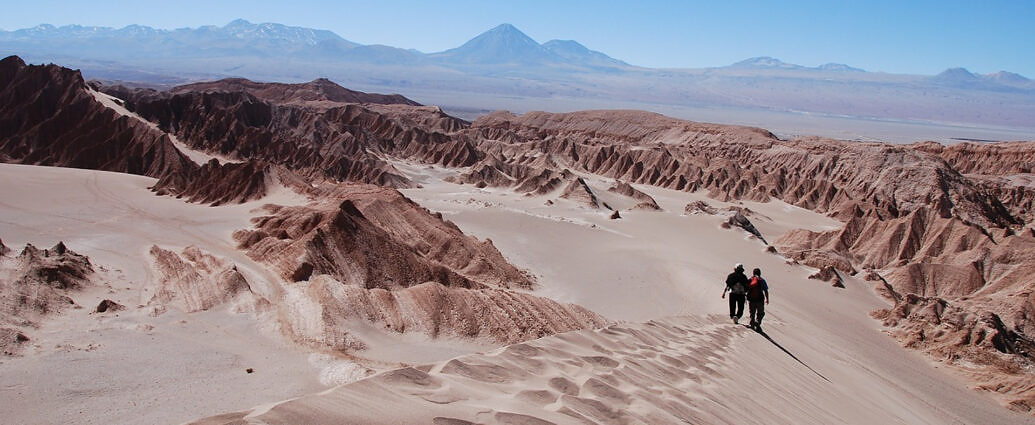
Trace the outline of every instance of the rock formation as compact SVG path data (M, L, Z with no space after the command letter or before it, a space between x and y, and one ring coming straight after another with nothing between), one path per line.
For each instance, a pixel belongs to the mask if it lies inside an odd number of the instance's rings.
M169 92L110 90L125 97L125 106L194 149L238 160L278 165L307 177L377 184L382 186L408 187L412 184L385 159L386 155L405 157L414 156L447 166L468 166L475 161L473 148L450 136L450 132L467 124L442 114L437 108L414 106L407 103L386 105L344 103L330 100L320 100L320 107L309 105L308 97L297 93L311 93L311 88L280 85L267 90L258 83L241 81L231 84L181 86ZM321 95L329 99L341 98Z
M570 181L560 194L561 198L569 199L576 202L592 208L601 208L602 205L597 196L585 181L580 177L576 177Z
M1035 215L1035 177L1032 173L1035 168L1035 142L1019 142L988 144L964 143L946 146L931 142L915 144L915 149L939 155L957 170L965 175L998 199L1016 216L1030 223Z
M291 296L294 302L306 309L318 308L317 324L300 314L284 314L285 326L300 339L339 350L350 351L367 348L363 338L352 333L358 323L372 324L390 332L423 334L432 337L451 337L476 338L500 344L510 344L573 330L599 327L608 323L604 318L580 306L559 303L550 299L508 290L493 288L476 289L446 286L433 280L403 288L391 289L362 287L342 282L327 275L317 275L298 288L299 294ZM288 305L284 310L291 313L293 305Z
M103 299L94 310L97 313L115 312L124 310L125 306L109 299Z
M196 92L246 92L258 98L277 103L322 106L346 103L393 104L420 106L420 104L398 94L388 95L360 92L347 89L329 80L321 78L302 84L261 83L239 78L229 78L211 82L201 82L175 87L169 91L174 94Z
M636 189L629 184L616 179L615 183L612 187L608 188L608 191L630 197L640 202L633 208L636 209L657 210L661 209L653 197L641 191Z
M1035 397L1031 390L1035 380L1028 371L1035 351L1035 343L1005 323L1000 316L992 311L1012 311L1013 316L1031 314L1027 307L1009 306L1004 310L995 304L994 298L958 299L951 302L939 297L927 297L908 292L892 308L875 311L872 315L892 330L892 334L906 346L923 351L938 359L954 364L974 380L981 389L997 392L1005 396L1009 407L1021 411L1031 411L1035 405Z
M348 331L356 321L375 324L393 332L418 332L433 336L443 335L484 338L500 343L512 343L563 331L599 326L607 322L603 318L579 306L569 305L507 289L531 289L535 282L504 259L490 241L480 242L461 233L459 229L387 187L345 184L321 194L313 204L297 207L265 206L268 215L255 219L255 229L236 232L235 237L252 258L268 264L286 280L297 283L288 287L293 301L278 308L317 308L320 312L318 325L311 322L311 314L283 314L285 325L298 339L342 350L363 349L366 344Z
M0 355L5 356L14 356L19 355L27 343L31 341L29 337L20 331L15 329L4 327L0 327Z
M99 103L90 93L79 72L52 65L40 66L28 66L16 55L0 60L0 158L3 162L94 169L182 180L192 167L192 162L175 148L168 137L131 118L120 115Z
M717 209L711 206L705 201L696 201L687 204L684 208L684 214L689 214L693 215L700 214L714 215L718 213Z
M250 285L234 264L222 259L217 258L192 246L187 247L180 253L152 246L150 253L154 268L157 272L157 290L149 303L157 307L156 312L162 312L166 306L174 306L186 312L202 311L230 301L243 295L250 309L263 302L251 292Z
M241 191L238 185L250 178L254 182L263 180L256 172L263 165L206 164L205 168L196 164L177 148L167 134L138 119L121 114L101 103L93 94L78 72L53 65L38 66L25 64L19 57L11 56L0 61L0 161L11 163L71 167L128 173L158 178L159 182L155 189L161 193L185 196L195 201L210 203L237 202L253 199L265 194L265 188L254 184Z
M0 324L24 327L35 327L46 315L59 312L75 303L70 296L76 291L90 284L94 274L94 269L88 258L68 249L63 243L59 242L50 249L40 249L28 243L17 256L0 260L0 320Z
M768 245L768 243L757 228L753 224L746 216L745 213L749 210L738 208L731 208L731 213L726 223L730 226L737 227L747 232L762 241L762 243Z
M441 220L392 189L361 185L345 185L337 188L330 200L315 205L294 207L265 206L269 215L256 219L256 229L236 232L235 237L253 258L270 263L279 274L288 281L303 281L314 275L327 274L345 283L362 287L395 289L411 286L431 280L453 287L481 288L489 286L531 288L533 284L529 278L504 260L490 241L480 242L463 235L455 225Z

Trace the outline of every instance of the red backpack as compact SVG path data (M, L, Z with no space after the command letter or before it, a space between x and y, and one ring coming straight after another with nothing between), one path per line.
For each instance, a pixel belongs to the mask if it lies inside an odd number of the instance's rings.
M757 276L752 276L749 282L747 296L752 299L763 299L763 286L763 281L761 277Z

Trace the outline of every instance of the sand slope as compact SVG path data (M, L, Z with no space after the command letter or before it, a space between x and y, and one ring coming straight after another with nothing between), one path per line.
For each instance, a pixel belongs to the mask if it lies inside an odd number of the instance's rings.
M961 393L915 387L916 374L882 375L887 369L872 370L860 364L861 356L810 348L790 334L796 331L790 324L775 324L764 334L727 323L718 316L701 317L675 317L642 323L617 325L594 331L577 331L510 346L487 354L469 355L428 366L390 371L334 390L244 412L203 420L196 424L252 423L257 424L387 424L410 423L458 424L479 423L522 424L633 424L725 423L756 424L866 424L1025 423L1027 419Z
M472 189L441 182L455 170L396 164L423 187L404 191L407 195L456 222L467 233L490 238L518 266L535 270L543 293L627 321L602 329L571 332L428 365L395 370L318 394L198 421L205 424L247 423L282 424L508 423L614 423L863 424L1030 423L1032 418L999 407L987 394L967 388L965 381L890 339L868 312L888 305L875 294L871 283L845 275L843 289L806 277L816 270L788 263L784 257L766 252L761 241L739 229L722 229L725 215L684 215L682 205L700 199L719 209L731 205L696 195L636 185L657 200L663 211L622 211L623 219L609 220L607 212L559 197L561 189L544 196L522 196L506 190ZM719 298L724 277L734 260L763 268L773 290L764 335L731 323L726 316L726 300ZM778 202L740 204L755 212L750 217L764 237L776 237L796 227L818 230L838 225L833 220ZM607 188L612 182L589 178L591 188Z

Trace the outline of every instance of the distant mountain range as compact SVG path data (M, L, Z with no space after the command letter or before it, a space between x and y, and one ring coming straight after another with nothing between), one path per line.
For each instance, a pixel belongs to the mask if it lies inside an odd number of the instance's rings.
M1020 75L1006 71L980 76L958 67L934 76L875 73L844 64L832 63L811 67L788 63L772 57L754 57L727 66L699 69L655 69L635 66L571 40L551 40L540 44L509 23L500 25L453 49L430 53L382 45L360 45L330 31L268 23L255 24L239 19L226 25L165 30L136 25L120 28L42 25L15 31L0 31L0 56L17 55L32 63L51 62L81 69L86 77L164 85L232 77L296 83L326 77L348 87L371 91L393 91L419 97L419 101L474 109L564 109L558 98L605 107L633 104L648 110L655 104L670 107L725 107L814 113L898 120L923 120L1035 128L1035 83Z
M454 64L491 66L568 66L602 70L612 69L617 70L633 68L628 64L600 52L591 50L573 40L553 40L540 44L510 24L502 24L477 36L459 47L428 55L429 60L445 65Z
M1011 89L1009 88L1031 86L1032 81L1018 74L1005 71L984 75L975 74L963 68L951 68L931 78L930 81L935 83L952 87L994 90Z
M806 70L845 72L865 72L865 70L838 63L829 63L815 67L806 67L795 64L787 63L775 58L764 56L751 58L730 65L731 68L771 69Z
M541 45L510 24L502 24L472 39L461 46L441 52L426 54L416 50L380 45L362 45L345 39L330 31L288 26L274 23L254 24L239 18L222 27L210 26L164 30L144 26L132 25L119 29L104 27L71 25L59 27L46 24L10 32L0 30L0 47L5 54L24 53L80 57L96 60L114 60L132 62L150 59L177 58L283 57L370 64L414 65L421 64L451 67L548 66L605 70L631 68L629 64L588 48L572 40L551 40Z

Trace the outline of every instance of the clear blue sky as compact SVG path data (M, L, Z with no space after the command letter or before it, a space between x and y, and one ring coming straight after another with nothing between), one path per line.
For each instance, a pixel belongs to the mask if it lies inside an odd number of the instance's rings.
M726 0L698 1L611 1L517 0L506 2L484 1L302 1L232 0L112 1L0 0L0 29L13 30L45 23L57 25L75 24L121 27L132 23L167 29L225 24L236 18L331 30L349 40L364 44L382 44L431 52L453 48L480 33L504 22L513 24L540 43L553 39L570 39L636 65L655 67L717 67L753 56L772 56L788 62L811 66L829 62L844 63L869 70L897 73L935 74L949 67L964 67L979 74L1007 70L1035 79L1035 0L856 1L748 1Z

